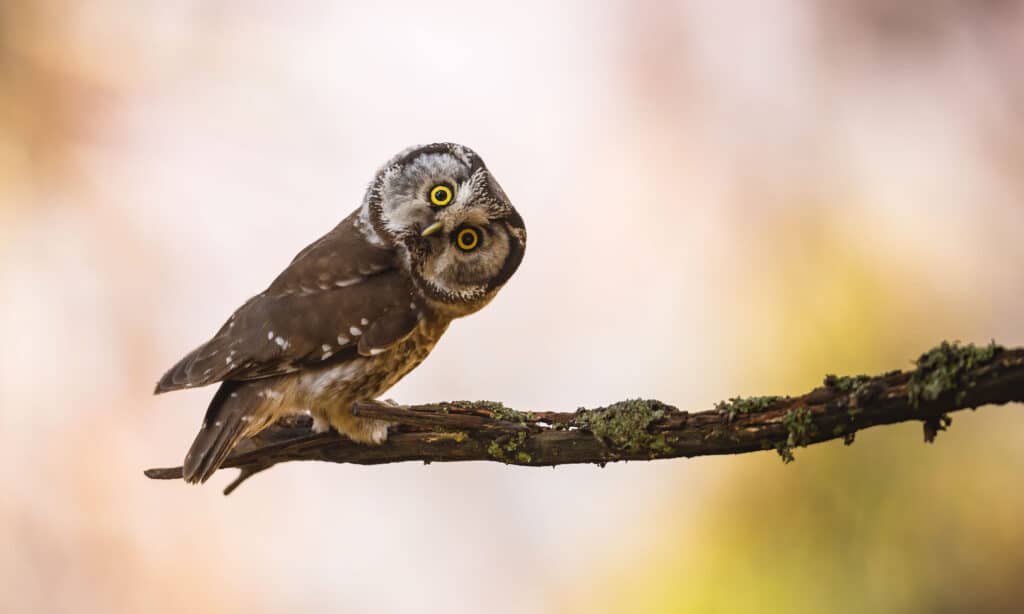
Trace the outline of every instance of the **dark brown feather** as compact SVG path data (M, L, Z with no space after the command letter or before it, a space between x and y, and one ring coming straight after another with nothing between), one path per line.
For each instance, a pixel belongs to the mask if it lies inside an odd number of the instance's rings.
M258 379L292 372L354 351L364 333L371 336L364 349L385 349L411 332L417 321L417 312L409 308L414 292L412 282L394 266L391 251L370 245L354 225L351 216L330 233L302 251L266 291L252 298L237 310L214 337L182 359L163 376L156 387L156 393L206 385L220 381Z
M411 303L406 305L397 305L377 319L372 322L359 339L358 346L358 353L365 356L373 355L390 347L399 342L411 332L416 325L419 318L419 309L415 304Z
M394 250L383 245L375 245L369 242L357 225L360 210L356 210L325 235L302 250L289 265L271 284L265 293L276 296L288 294L307 293L352 285L365 278L396 267Z
M410 307L412 287L407 278L395 271L373 276L356 285L304 295L298 294L275 297L265 294L253 298L242 307L216 336L180 361L159 381L157 392L200 386L231 379L247 380L279 375L322 363L350 347L356 347L362 335L372 330L372 348L386 348L410 333L417 321Z
M225 382L218 390L209 406L200 429L183 463L183 477L188 483L204 482L213 474L234 447L243 434L246 419L250 418L257 405L247 394L248 390L239 382Z

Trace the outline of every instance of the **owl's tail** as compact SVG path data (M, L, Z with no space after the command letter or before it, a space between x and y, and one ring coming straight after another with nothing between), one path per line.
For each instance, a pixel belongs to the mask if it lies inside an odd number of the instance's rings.
M202 483L208 480L224 461L244 433L246 426L254 412L257 403L245 393L250 389L243 382L227 381L222 384L209 405L202 426L183 462L183 478L188 483Z

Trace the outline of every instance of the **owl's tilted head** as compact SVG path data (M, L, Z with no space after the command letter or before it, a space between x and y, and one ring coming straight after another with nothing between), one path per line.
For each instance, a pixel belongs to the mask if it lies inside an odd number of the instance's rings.
M364 210L378 238L399 249L417 286L432 300L471 311L484 305L517 269L524 255L526 232L522 219L477 154L463 145L439 143L409 149L389 161L377 174L364 200Z

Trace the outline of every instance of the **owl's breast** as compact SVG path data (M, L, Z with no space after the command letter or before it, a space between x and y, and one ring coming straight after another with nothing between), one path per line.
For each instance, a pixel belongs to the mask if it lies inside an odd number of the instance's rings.
M350 404L357 400L375 398L390 388L425 359L448 326L448 321L439 322L431 319L423 319L408 336L383 352L370 356L359 356L321 368L307 370L298 375L298 404L311 409L318 408L347 411Z

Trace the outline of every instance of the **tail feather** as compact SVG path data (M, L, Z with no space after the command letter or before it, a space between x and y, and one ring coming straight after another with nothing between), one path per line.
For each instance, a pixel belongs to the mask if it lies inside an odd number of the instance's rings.
M161 394L166 392L183 388L187 388L195 385L190 374L191 368L197 357L204 346L200 346L181 359L164 374L155 386L154 394Z
M202 483L208 480L221 465L244 434L246 424L255 410L255 403L244 394L245 388L242 382L227 381L221 385L211 402L206 413L203 424L184 460L183 467L183 477L187 483Z

